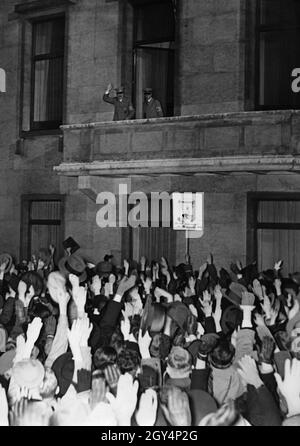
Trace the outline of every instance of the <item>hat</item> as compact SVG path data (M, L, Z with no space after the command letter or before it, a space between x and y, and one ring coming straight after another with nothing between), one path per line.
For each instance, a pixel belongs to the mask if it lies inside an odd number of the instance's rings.
M16 355L16 350L14 349L12 350L7 351L2 355L0 357L0 375L3 375L9 370L13 367L13 361Z
M187 392L189 398L191 414L192 418L192 426L198 426L199 422L208 414L216 412L217 408L217 404L213 397L208 393L202 390L198 389L192 389Z
M178 326L182 329L186 329L187 322L190 314L190 311L184 303L177 301L176 302L172 302L168 308L167 313L168 316L174 321L175 321Z
M121 94L124 93L124 89L125 88L121 87L117 89L116 92L117 94Z
M160 332L163 328L165 323L166 313L165 307L159 303L152 303L151 296L148 296L143 311L141 319L141 324L142 336L149 329L150 332L154 332L156 333Z
M6 262L6 267L4 271L4 273L8 273L6 272L10 271L13 261L11 255L6 253L4 253L0 255L0 265L5 262Z
M76 254L72 254L72 255L64 257L60 259L58 264L60 272L66 277L70 276L69 275L69 274L73 274L79 277L79 281L82 282L86 280L87 276L86 270L86 265L84 261L80 256Z
M148 87L145 87L147 88L143 88L145 89L143 90L145 94L152 94L153 91L152 88Z
M72 382L74 371L74 363L73 356L71 352L67 352L59 356L54 362L52 366L52 370L54 371L58 384L60 391L57 397L62 397L67 391Z
M31 389L38 387L42 384L44 377L45 372L44 368L42 364L39 360L35 359L24 359L26 360L18 361L13 367L12 372L12 376L17 384L21 387L25 387Z
M102 261L98 263L95 268L96 274L98 274L100 277L109 276L113 269L113 265L110 262L106 261Z
M7 330L6 332L5 328L0 326L0 352L5 352L6 350L7 334Z

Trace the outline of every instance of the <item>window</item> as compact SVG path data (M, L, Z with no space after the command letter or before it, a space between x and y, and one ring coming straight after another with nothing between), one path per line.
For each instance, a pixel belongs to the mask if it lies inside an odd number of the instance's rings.
M272 269L275 262L281 259L284 260L283 269L284 276L297 271L300 269L300 259L299 255L300 245L300 194L276 194L269 193L265 194L249 194L248 207L248 257L250 262L256 258L260 270Z
M173 214L172 201L167 194L165 199L162 195L157 208L157 201L152 201L151 195L147 195L147 202L148 210L147 214L148 222L143 222L143 226L133 227L129 224L128 227L122 229L122 254L124 258L129 257L138 261L144 255L149 261L154 260L158 260L163 256L168 259L170 265L175 265L176 259L176 232L173 228ZM128 216L135 206L128 204ZM138 215L139 220L142 215Z
M63 16L32 22L32 38L31 85L31 99L30 126L32 130L56 129L62 124L63 108L63 80L65 20Z
M174 51L175 29L175 16L174 1L166 0L158 2L152 1L145 2L145 1L132 0L134 11L134 36L133 40L134 60L134 82L135 88L134 93L136 112L136 118L143 118L143 89L150 86L153 90L153 96L161 102L164 114L164 116L173 116L174 90Z
M63 237L63 197L56 195L31 195L22 197L21 237L21 258L30 259L32 254L37 254L40 248L48 248L51 243L56 247L56 252L59 257L63 255L62 247Z
M299 44L300 36L300 0L258 0L257 17L257 83L256 101L258 109L296 109L300 108L300 95L292 92L291 85L293 79L291 75L293 69L300 67L300 48Z

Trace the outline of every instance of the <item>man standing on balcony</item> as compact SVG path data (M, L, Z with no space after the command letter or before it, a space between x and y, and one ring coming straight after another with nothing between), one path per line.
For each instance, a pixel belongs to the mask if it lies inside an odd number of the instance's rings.
M103 96L103 100L108 103L114 105L114 112L113 121L128 120L133 119L135 111L132 105L130 100L125 96L123 86L115 90L115 96L112 98L110 94L113 89L112 84L109 84L106 91Z
M144 91L144 104L143 115L145 119L163 117L163 112L161 104L159 100L153 98L152 93L153 95L153 91L152 88L145 88Z

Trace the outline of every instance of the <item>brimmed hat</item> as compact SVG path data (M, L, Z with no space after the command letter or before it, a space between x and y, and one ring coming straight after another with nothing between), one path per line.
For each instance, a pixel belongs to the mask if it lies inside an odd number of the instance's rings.
M108 261L101 261L96 265L95 270L96 274L100 275L98 276L101 277L108 277L110 273L111 273L113 269L113 265Z
M16 350L14 349L12 350L6 351L0 358L0 375L3 375L9 370L13 367L13 361L16 355Z
M184 303L177 301L176 302L172 302L169 306L167 312L167 314L180 328L185 330L187 326L187 323L189 319L190 311Z
M144 93L149 94L153 93L153 89L149 87L147 87L143 89Z
M147 330L156 333L160 332L163 328L165 323L166 313L166 309L162 304L158 303L152 303L151 295L147 297L146 303L144 307L141 319L141 328L143 336Z
M13 261L11 255L7 253L4 253L0 255L0 264L6 262L6 267L4 271L4 273L6 273L10 271Z
M84 260L78 255L76 254L72 254L72 255L64 257L63 258L59 260L59 269L66 278L70 275L68 274L73 274L79 277L79 281L81 282L85 281L87 277L86 268L86 264Z
M14 365L12 371L12 375L16 383L21 387L25 387L31 389L38 387L42 384L44 378L45 372L44 368L42 364L39 360L33 359L24 359L26 360L19 361Z

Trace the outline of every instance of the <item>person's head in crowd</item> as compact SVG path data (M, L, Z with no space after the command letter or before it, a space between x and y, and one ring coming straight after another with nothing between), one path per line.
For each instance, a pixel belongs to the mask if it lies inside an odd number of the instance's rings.
M25 297L30 298L30 297L39 296L41 295L44 287L43 279L41 277L37 272L33 271L28 271L21 276L18 286L18 291L19 295L25 291Z
M217 346L212 351L209 356L211 365L216 368L219 369L225 369L231 366L235 355L235 349L233 345L231 343L226 337L222 337L218 342Z
M192 358L189 352L185 349L180 346L173 346L168 356L167 361L167 366L166 371L168 375L171 379L184 379L189 378L192 368Z
M171 341L170 337L165 335L166 334L159 332L161 333L156 333L152 338L150 345L149 350L151 357L155 358L159 358L164 361L167 357L170 351L171 345Z
M99 369L104 370L108 365L112 365L116 363L117 357L117 353L115 349L113 347L109 346L103 346L105 347L101 347L96 350L93 356L93 364L95 369Z
M117 364L122 374L129 373L134 377L136 377L139 371L141 362L141 359L137 351L130 349L123 349L118 355L117 360Z
M109 345L114 348L118 355L124 348L124 341L123 336L119 327L117 327L111 335Z

